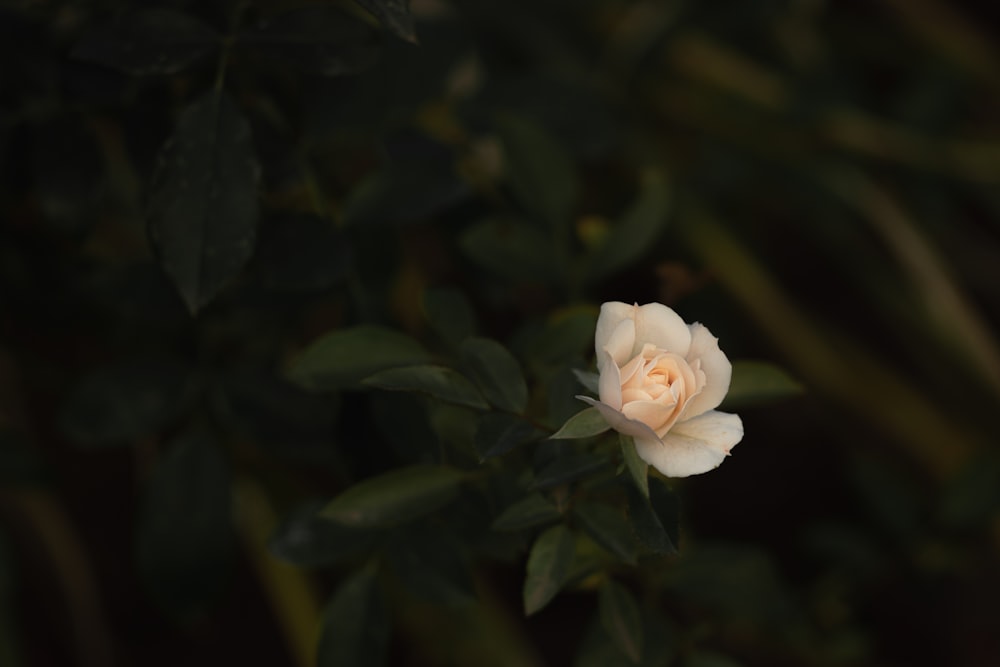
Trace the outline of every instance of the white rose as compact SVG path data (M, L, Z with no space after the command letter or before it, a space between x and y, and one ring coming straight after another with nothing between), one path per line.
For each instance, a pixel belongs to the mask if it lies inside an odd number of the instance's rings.
M615 431L634 437L637 452L642 459L669 477L682 477L702 473L717 467L744 436L740 416L716 411L729 389L732 368L727 356L718 348L718 340L700 323L688 325L671 309L655 302L641 306L609 301L602 305L596 329L595 344L599 374L599 401L584 396L578 397L597 408Z

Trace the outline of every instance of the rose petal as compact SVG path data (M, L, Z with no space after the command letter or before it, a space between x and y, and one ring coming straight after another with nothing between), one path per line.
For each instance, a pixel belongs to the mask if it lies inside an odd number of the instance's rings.
M596 327L595 340L595 350L599 359L601 350L605 348L612 334L618 325L624 320L634 320L635 306L619 302L607 302L602 304Z
M683 477L703 473L718 467L725 458L725 454L709 446L704 442L669 432L661 441L635 437L636 450L640 457L668 477Z
M706 443L712 448L724 454L728 454L731 449L742 440L744 433L742 421L738 415L712 410L694 418L681 421L675 424L670 433L679 436L695 439Z
M654 432L661 428L673 416L675 404L665 404L648 400L639 400L625 403L621 411L627 418L644 423L651 428Z
M598 355L599 365L601 369L599 380L599 398L615 410L620 410L622 405L622 389L619 368L606 350L601 350Z
M708 329L699 323L689 326L692 336L690 349L686 357L690 360L700 360L700 367L705 375L705 383L700 393L690 398L684 408L683 418L690 419L715 408L722 402L729 390L732 372L732 366L726 355L719 348L718 339L711 334Z
M691 341L691 332L683 320L675 311L659 303L649 303L638 308L635 318L636 325L635 340L640 349L633 348L633 352L637 354L641 349L642 344L650 343L663 350L687 357Z
M621 412L604 403L585 396L575 396L579 399L598 409L611 427L620 433L638 438L643 438L659 442L659 439L649 426L640 422L629 419Z
M624 319L613 330L605 346L601 349L608 352L616 365L621 367L633 357L631 353L635 340L635 322L630 319Z

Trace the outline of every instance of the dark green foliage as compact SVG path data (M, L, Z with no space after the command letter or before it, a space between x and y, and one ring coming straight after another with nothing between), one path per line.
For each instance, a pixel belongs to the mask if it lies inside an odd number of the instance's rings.
M390 526L418 518L441 508L455 498L464 476L461 472L452 468L440 466L415 465L397 469L366 480L345 491L324 507L319 515L343 525L362 528Z
M152 182L148 216L149 233L164 268L170 276L191 312L195 313L215 297L227 282L240 271L253 252L258 215L257 185L260 169L254 152L250 127L237 106L223 91L209 91L188 105L180 114L175 132L161 150Z
M525 613L531 615L546 606L564 585L574 555L574 539L572 534L565 526L557 525L543 532L533 544L527 563L527 572L524 585L523 600Z
M230 475L228 465L212 438L199 433L184 434L170 443L155 467L144 495L136 536L137 568L145 588L154 601L172 614L184 616L198 612L221 593L227 583L233 548L232 507L229 489Z
M343 582L328 603L323 614L321 633L316 661L318 667L377 667L385 664L390 630L390 618L375 575L368 568L355 573Z

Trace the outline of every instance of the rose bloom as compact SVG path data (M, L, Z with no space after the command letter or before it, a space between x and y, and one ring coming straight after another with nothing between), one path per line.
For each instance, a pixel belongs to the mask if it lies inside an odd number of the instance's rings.
M656 303L641 306L609 301L602 305L596 329L595 344L599 374L599 401L583 396L578 397L597 408L612 428L634 438L637 454L667 477L682 477L702 473L717 467L743 437L743 421L736 415L716 411L729 389L732 366L707 328L698 323L688 325L669 307Z

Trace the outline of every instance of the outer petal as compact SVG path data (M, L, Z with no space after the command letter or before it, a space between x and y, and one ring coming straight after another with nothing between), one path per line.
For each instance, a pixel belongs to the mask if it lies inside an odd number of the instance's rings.
M598 354L599 365L601 369L599 377L599 390L598 394L601 400L615 410L620 410L622 406L622 392L620 370L606 350L602 350Z
M638 440L640 438L649 439L658 443L659 439L653 431L644 423L627 418L624 414L604 403L589 397L579 395L575 397L598 409L611 427L620 433L633 436Z
M686 358L691 344L691 332L681 317L674 311L668 307L658 303L649 303L638 308L636 315L636 332L635 337L637 349L633 348L634 355L640 352L643 344L650 343L661 349L674 353Z
M669 421L675 410L675 404L665 404L651 400L639 400L624 404L621 410L624 415L630 419L641 422L649 426L654 431L658 430Z
M697 417L676 423L668 435L674 435L694 439L705 443L712 448L728 456L731 449L742 440L744 433L742 421L738 415L712 410Z
M729 390L732 372L732 366L726 355L719 348L718 339L711 334L708 329L699 323L689 326L692 335L690 349L687 355L689 361L700 359L701 369L705 374L706 382L702 391L688 401L684 408L683 419L690 419L715 408L722 402Z
M600 351L607 351L617 366L622 367L633 357L632 352L636 337L634 320L626 319L620 322L613 330L604 347L597 350L599 363L602 359Z
M700 417L678 424L662 438L662 442L636 437L635 441L638 455L668 477L683 477L703 473L718 467L728 454L730 449L742 439L743 429L741 419L735 415L713 411Z
M607 344L613 332L620 322L627 319L634 320L635 306L619 302L607 302L602 304L596 326L595 339L595 350L599 359L600 352Z

